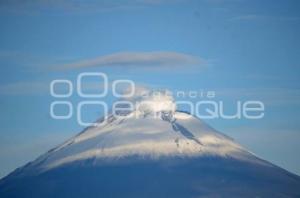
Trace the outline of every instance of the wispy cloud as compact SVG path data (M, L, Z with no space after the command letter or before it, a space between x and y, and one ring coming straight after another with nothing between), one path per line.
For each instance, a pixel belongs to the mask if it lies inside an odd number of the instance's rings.
M44 82L16 82L14 83L4 84L0 85L0 95L28 95L45 94L49 93L49 84Z
M108 11L118 9L122 9L135 8L149 6L156 6L166 4L172 4L182 2L182 0L93 0L89 1L79 0L53 0L49 1L45 0L0 0L0 9L10 11L17 13L24 13L28 12L37 13L49 10L53 10L67 12L91 12Z
M16 71L28 72L32 73L32 72L36 73L37 72L45 71L44 67L54 64L57 62L60 62L65 61L69 59L68 57L60 57L49 55L42 54L38 53L34 53L26 51L21 51L15 50L17 51L7 50L0 50L0 64L5 65L10 67L14 67Z
M286 16L270 16L266 15L252 14L245 14L247 15L242 15L233 17L229 20L232 21L256 21L261 20L259 21L266 20L272 20L285 22L290 21L299 21L300 19L300 17Z
M295 105L299 106L300 104L300 89L296 88L226 88L228 89L224 89L216 90L216 95L221 97L237 99L258 100L262 101L265 105L272 106L287 106L291 105L295 106Z
M38 62L42 62L44 57L43 56L39 56L28 52L20 51L1 50L0 50L0 61L3 62L7 62L15 64L21 64L25 66L26 64L26 66L38 63Z
M205 63L204 59L194 56L187 54L174 52L170 52L164 51L166 52L123 52L117 53L101 56L95 58L87 59L69 63L58 65L53 66L52 68L57 69L71 69L91 67L102 66L106 66L113 67L111 66L133 67L140 67L144 68L146 67L150 68L157 67L161 68L166 67L173 67L196 66L203 66Z
M50 82L42 81L31 81L33 82L27 81L23 81L25 82L19 82L11 83L0 85L0 95L49 95L50 97ZM104 89L103 84L102 82L84 82L82 85L82 89L83 89L88 92L98 92L103 90ZM65 93L69 91L67 86L60 86L55 88L55 90L61 92ZM109 86L110 84L112 82L109 82Z

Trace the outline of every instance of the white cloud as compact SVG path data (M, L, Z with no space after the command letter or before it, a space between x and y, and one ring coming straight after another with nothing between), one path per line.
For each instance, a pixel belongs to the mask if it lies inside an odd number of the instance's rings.
M54 68L59 69L70 69L101 66L106 66L139 67L147 67L151 68L156 67L162 68L163 67L169 67L174 68L172 67L197 66L202 66L206 63L203 59L187 54L175 52L163 51L165 52L123 52L117 53L101 56L94 58L82 60L76 62L58 65L54 66Z

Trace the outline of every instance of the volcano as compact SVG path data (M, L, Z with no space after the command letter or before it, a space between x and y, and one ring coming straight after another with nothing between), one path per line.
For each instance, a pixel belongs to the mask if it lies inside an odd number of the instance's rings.
M213 129L201 120L187 112L175 111L173 99L169 97L159 98L152 96L147 99L149 103L140 103L146 99L138 99L134 109L111 114L97 121L94 125L87 128L79 134L41 156L35 160L22 167L17 169L0 181L0 198L14 198L18 197L27 198L61 198L138 197L231 197L300 197L300 177L289 172L258 157L245 149L231 138Z

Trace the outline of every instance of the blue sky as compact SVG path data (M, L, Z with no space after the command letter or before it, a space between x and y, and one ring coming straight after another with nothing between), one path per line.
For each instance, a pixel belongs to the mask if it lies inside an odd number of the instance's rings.
M0 176L3 176L77 133L83 128L75 122L74 116L69 120L60 121L51 119L49 112L50 103L54 100L49 93L50 82L55 79L65 78L75 82L77 74L84 71L98 71L107 73L110 80L123 78L133 80L138 84L175 90L216 90L217 99L225 100L231 111L236 100L262 100L266 107L264 119L258 120L226 120L218 119L206 121L215 128L233 137L240 143L261 157L295 173L300 174L300 161L298 154L300 147L300 86L299 82L300 64L299 56L300 52L300 2L287 0L270 1L222 0L160 0L88 1L62 0L53 2L32 0L25 1L15 0L0 2L0 69L0 123L2 128L0 132ZM80 99L75 95L68 99L75 103ZM129 59L125 60L120 55L130 53ZM92 118L100 116L95 112L88 115ZM106 101L111 102L109 96Z

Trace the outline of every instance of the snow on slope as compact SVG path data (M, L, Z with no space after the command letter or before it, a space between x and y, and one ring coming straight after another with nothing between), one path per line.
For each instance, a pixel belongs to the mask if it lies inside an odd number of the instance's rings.
M175 108L173 98L167 95L161 96L155 96L151 93L145 98L138 97L126 99L128 101L135 101L135 109L125 115L119 116L110 115L106 118L106 125L90 127L83 132L42 156L34 162L41 168L46 170L77 161L92 159L96 165L98 160L109 159L119 159L128 156L133 156L148 157L155 159L164 156L176 156L189 157L207 155L236 158L237 159L250 161L256 163L263 163L230 138L216 131L197 118L183 112L177 112Z
M104 125L97 125L89 127L79 134L43 155L36 160L14 171L0 181L0 197L7 198L18 197L29 198L76 197L80 198L85 197L95 198L102 197L223 197L273 197L277 198L294 197L300 197L300 181L299 177L257 157L246 150L230 138L216 131L197 118L187 113L176 111L172 97L166 96L159 99L151 93L149 97L136 97L124 99L126 101L135 102L134 108L130 111L126 110L99 120L95 123L106 121ZM152 103L143 104L144 100Z

